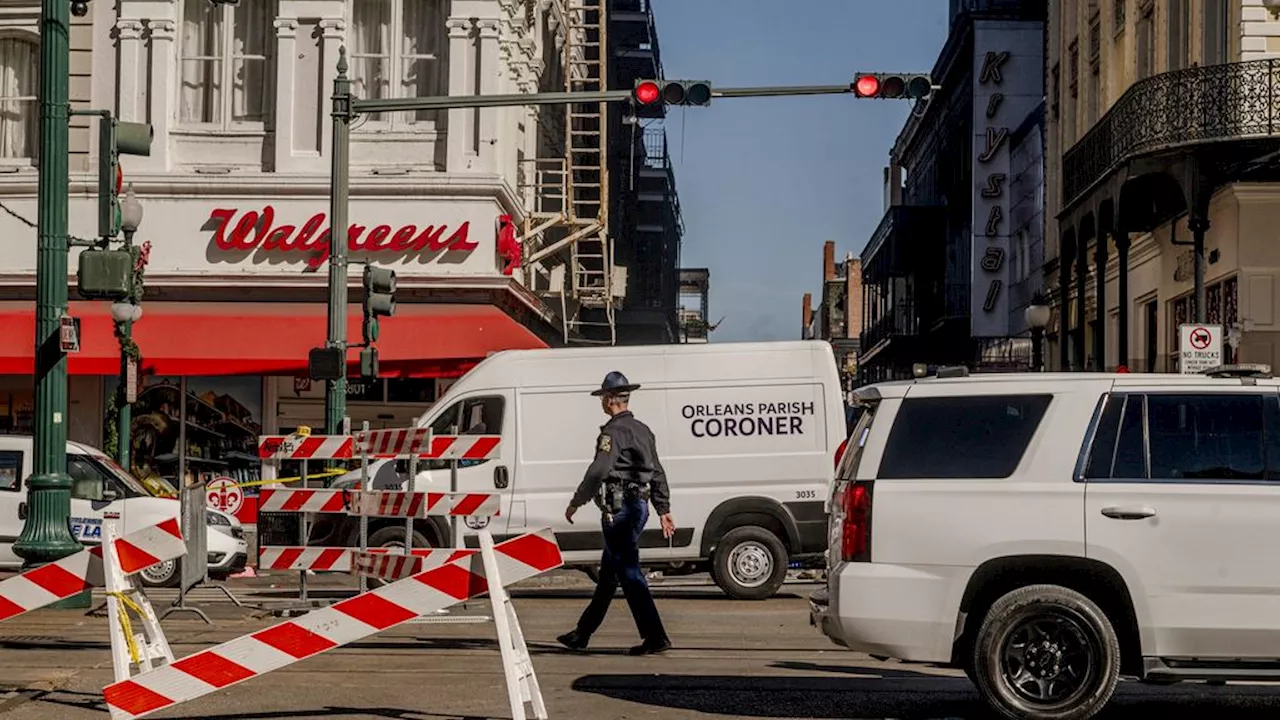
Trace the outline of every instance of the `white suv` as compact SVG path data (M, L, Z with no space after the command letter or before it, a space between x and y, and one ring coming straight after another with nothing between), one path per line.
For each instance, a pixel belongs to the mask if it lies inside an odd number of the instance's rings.
M875 656L963 668L988 703L1004 717L1073 720L1091 717L1109 701L1121 674L1155 682L1280 679L1280 382L1256 373L1223 371L1209 375L1006 374L970 376L958 369L932 378L867 386L856 393L866 408L839 466L831 503L828 586L811 597L811 621L837 644Z

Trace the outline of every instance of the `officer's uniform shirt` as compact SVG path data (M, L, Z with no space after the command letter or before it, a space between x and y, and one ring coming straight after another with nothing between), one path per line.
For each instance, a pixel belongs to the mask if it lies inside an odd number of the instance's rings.
M573 507L583 506L597 497L601 487L611 477L621 479L629 497L638 490L644 490L643 483L646 477L651 501L657 514L664 515L670 511L668 483L656 449L656 439L649 427L634 417L630 411L624 411L612 417L603 427L597 439L595 456L571 502Z

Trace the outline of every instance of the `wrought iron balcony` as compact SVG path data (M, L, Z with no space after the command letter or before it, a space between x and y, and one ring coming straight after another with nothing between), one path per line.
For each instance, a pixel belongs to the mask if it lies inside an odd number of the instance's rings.
M860 337L860 347L864 350L869 350L884 340L896 337L919 335L920 324L914 303L907 301L900 301L884 309L885 314L872 319L863 330Z
M1065 153L1063 160L1063 205L1068 208L1127 161L1149 154L1190 146L1274 136L1280 129L1280 61L1270 59L1197 67L1159 74L1134 83L1085 136Z

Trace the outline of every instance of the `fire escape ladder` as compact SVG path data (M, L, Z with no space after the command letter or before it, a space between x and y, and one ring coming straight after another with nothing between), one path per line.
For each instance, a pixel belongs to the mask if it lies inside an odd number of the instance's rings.
M565 343L613 344L616 338L612 248L609 236L609 201L607 107L606 103L573 103L568 106L565 126L569 217L571 221L570 236L577 236L569 245L568 291L571 301L565 320ZM605 0L565 0L566 41L564 48L566 90L570 92L595 92L607 89L608 66ZM584 319L583 310L592 311L590 320Z

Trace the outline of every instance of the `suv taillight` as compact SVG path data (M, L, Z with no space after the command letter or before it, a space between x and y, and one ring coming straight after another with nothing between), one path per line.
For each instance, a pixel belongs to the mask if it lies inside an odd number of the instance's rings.
M842 458L847 448L849 440L847 437L845 440L841 442L836 451L834 457L834 468L838 469Z
M872 482L868 481L852 482L845 486L840 496L841 508L841 559L846 562L870 562L871 556Z

